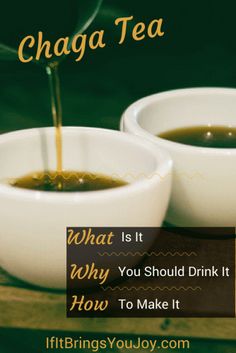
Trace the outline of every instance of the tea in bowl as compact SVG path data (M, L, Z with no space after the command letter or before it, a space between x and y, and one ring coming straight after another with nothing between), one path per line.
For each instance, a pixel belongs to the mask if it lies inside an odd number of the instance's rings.
M236 190L235 186L236 172L236 89L218 88L193 88L191 89L182 89L160 93L144 98L133 104L124 112L121 122L121 130L137 135L152 142L169 152L174 162L173 186L169 209L167 215L167 221L174 225L191 227L236 226L235 212L236 208Z
M161 226L167 209L171 188L171 175L172 163L168 154L149 142L122 132L93 128L68 127L62 129L63 143L63 171L61 176L55 178L56 158L55 133L53 128L23 130L0 135L0 202L1 206L0 221L0 266L14 276L35 285L49 288L64 289L66 284L66 227L126 227L130 226L139 227L143 226L156 227ZM110 266L116 265L118 258L97 257L96 266L105 266L108 260ZM79 255L85 262L100 250L95 245L91 251L85 254L83 247L79 248ZM146 252L155 239L150 238L138 250ZM125 257L126 265L133 265L137 258ZM125 251L133 251L133 244L126 243ZM117 247L117 252L125 249Z

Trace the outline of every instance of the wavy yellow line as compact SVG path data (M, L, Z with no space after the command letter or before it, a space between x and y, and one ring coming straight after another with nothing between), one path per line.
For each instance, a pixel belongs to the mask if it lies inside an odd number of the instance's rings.
M118 253L116 252L110 252L112 253L104 252L102 253L98 252L98 255L102 257L105 256L110 256L108 257L115 256L126 256L124 257L131 256L142 256L140 257L146 256L150 257L153 256L157 256L155 257L162 256L166 257L169 256L173 256L171 257L178 256L182 257L185 256L189 256L187 257L193 256L197 256L197 253L193 252L187 253L189 252L181 252L181 253L177 251L175 252L169 252L171 251L165 252L158 252L158 253L151 251L153 252L122 252L122 251Z
M193 291L202 290L202 288L198 286L194 287L189 286L187 287L182 286L178 287L174 286L169 287L167 286L159 287L161 286L151 287L152 286L144 287L143 286L137 287L133 286L129 287L126 286L122 287L116 286L114 287L109 286L105 287L102 287L102 290L105 291L111 290L112 291L117 291L115 290L124 291L141 291L139 290L148 291L157 291L155 290L166 291L164 290L170 291L174 290L179 291L189 291L189 290Z
M134 180L147 179L151 179L156 176L157 176L162 180L171 175L170 173L164 176L158 173L154 173L147 175L149 174L141 173L136 174L129 172L121 174L117 173L113 173L109 175L109 177L116 180L119 179L125 180L130 179ZM77 172L81 175L79 175L75 172L73 172L67 171L65 176L64 174L60 175L61 179L68 180L72 178L76 179L80 179L85 177L89 177L90 179L95 180L100 178L104 175L101 175L90 172ZM189 173L182 171L184 172L175 173L176 176L184 177L190 180L197 178L205 179L203 175L198 172ZM50 174L50 172L36 173L38 180L43 179L47 177L53 181L59 176L56 172L55 175Z

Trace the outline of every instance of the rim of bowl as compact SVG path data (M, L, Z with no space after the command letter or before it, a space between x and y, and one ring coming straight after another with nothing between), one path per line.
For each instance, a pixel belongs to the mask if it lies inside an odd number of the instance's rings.
M57 202L77 203L89 201L93 199L120 197L126 194L138 191L138 190L147 188L154 183L161 181L160 175L164 177L171 173L173 164L168 152L157 146L151 142L138 136L134 136L130 134L114 130L100 128L96 128L72 126L62 127L62 133L80 133L95 134L108 135L112 135L121 141L125 139L126 141L145 149L152 155L156 164L154 170L148 175L153 176L148 179L144 179L132 182L120 187L102 190L79 192L70 192L66 193L34 190L16 188L16 187L9 185L0 183L0 194L11 197L16 199L21 198L31 200L36 200L54 202L59 203ZM6 133L0 135L0 149L2 144L18 136L21 137L37 134L41 131L48 133L54 134L54 127L45 127L41 128L18 130Z
M140 99L130 105L124 112L122 116L121 123L121 130L124 125L128 126L129 130L133 132L137 136L145 137L152 140L154 143L158 141L159 143L163 145L163 148L168 147L174 149L181 149L187 153L197 153L217 155L223 155L227 156L236 155L236 148L226 148L206 147L194 146L171 141L154 135L143 128L142 128L138 122L138 113L152 103L160 101L168 98L175 97L200 95L203 93L211 94L221 93L221 95L231 95L236 97L236 88L218 87L191 87L189 88L178 89L165 91L153 94ZM235 129L236 127L236 120L235 122Z

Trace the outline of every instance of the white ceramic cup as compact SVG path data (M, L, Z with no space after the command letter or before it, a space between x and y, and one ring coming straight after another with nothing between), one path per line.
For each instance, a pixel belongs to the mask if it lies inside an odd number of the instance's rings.
M171 174L172 162L167 154L152 143L121 132L101 129L72 127L63 129L63 166L65 170L96 172L119 177L130 183L126 186L102 191L62 193L58 192L46 192L16 188L6 184L6 178L16 178L35 171L54 170L56 165L55 134L53 128L23 130L1 135L0 140L0 178L2 182L0 186L0 265L12 275L36 285L52 288L65 288L66 268L66 227L71 226L105 227L148 226L161 226L167 209L171 187ZM149 248L154 240L150 238L138 250L145 251ZM98 258L96 264L99 267L105 266L106 258ZM109 266L117 264L117 258L108 257ZM125 251L133 251L133 243L126 243ZM126 257L127 263L132 265L137 259ZM115 251L124 250L124 244ZM94 247L95 252L103 249ZM80 256L85 255L82 247ZM90 253L85 256L89 260Z
M174 170L172 194L166 221L178 226L200 227L209 226L236 226L236 149L207 148L190 146L165 140L155 136L163 132L177 128L204 125L224 125L236 127L236 89L220 88L191 88L164 92L144 98L131 105L124 113L121 122L121 130L143 137L169 152L174 162Z

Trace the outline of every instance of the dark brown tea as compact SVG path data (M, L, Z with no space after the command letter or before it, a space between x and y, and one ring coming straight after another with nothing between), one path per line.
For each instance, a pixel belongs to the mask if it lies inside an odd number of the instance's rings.
M63 169L62 152L62 108L61 103L60 86L60 82L58 72L58 63L54 62L47 65L46 69L49 79L50 88L51 102L51 107L54 127L55 129L56 154L57 160L57 171L60 175Z
M172 130L159 134L158 137L183 144L201 147L216 148L236 148L236 127L220 126L197 126L191 127L180 128Z
M121 180L100 174L90 173L86 172L82 172L68 171L59 173L55 172L39 172L33 173L11 181L11 185L15 187L26 189L36 190L40 191L61 192L77 192L94 191L120 187L128 184Z

